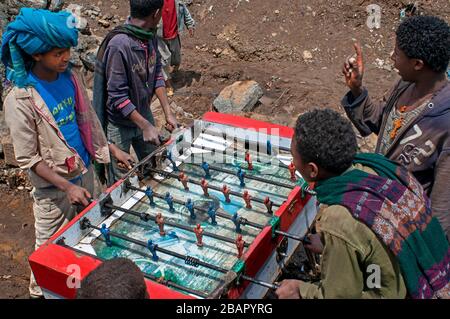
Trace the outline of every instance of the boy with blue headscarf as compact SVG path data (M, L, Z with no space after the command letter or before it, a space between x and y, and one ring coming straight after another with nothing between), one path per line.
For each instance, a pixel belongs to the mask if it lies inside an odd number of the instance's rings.
M98 119L91 106L81 77L69 67L70 48L76 46L78 41L78 31L73 27L74 17L68 12L53 13L46 10L23 8L15 20L8 25L2 39L1 59L6 68L7 79L14 86L5 99L5 118L11 132L16 158L21 168L28 170L31 182L34 187L33 191L36 238L36 249L76 216L77 210L88 205L94 190L94 174L92 160L102 163L110 163L110 150L113 155L125 156L113 146L109 146ZM31 275L30 292L31 297L40 297L42 293Z

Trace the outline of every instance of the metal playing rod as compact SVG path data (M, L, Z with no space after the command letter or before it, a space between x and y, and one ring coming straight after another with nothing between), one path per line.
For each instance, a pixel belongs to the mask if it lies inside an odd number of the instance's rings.
M247 219L240 217L241 225L247 225L260 229L262 229L266 226L259 224L255 223L247 220ZM216 215L225 219L232 220L232 216L229 215L218 211L216 211ZM132 186L128 185L127 187L131 190L133 190L146 193L145 192L145 190ZM177 198L173 198L173 202L180 205L184 205L185 203L181 200ZM153 195L154 196L161 199L165 199L165 196L162 195L154 192ZM200 207L195 207L197 210L208 214L208 210ZM104 205L108 205L110 204L106 204Z
M267 179L255 176L249 175L245 175L245 178L273 185L290 189L292 190L295 186L296 185L287 184L279 182L267 180ZM215 166L209 165L209 169L231 175L236 176L236 172L227 169L221 168ZM192 163L186 163L184 164L188 164L200 167L202 166L200 164Z
M148 170L161 175L170 177L178 179L178 175L174 173L164 171L159 169L153 168L149 168ZM208 188L210 188L217 191L222 192L222 188L212 185L208 185ZM189 178L188 181L190 183L201 186L201 182ZM230 195L232 195L236 197L242 198L242 195L235 191L230 191ZM253 200L253 201L264 204L264 200L256 197L251 199ZM273 202L273 206L279 207L283 204Z
M271 289L276 290L281 286L277 284L272 284L265 282L249 277L245 275L242 275L241 278L243 279L251 282L262 286Z
M156 217L146 213L141 213L132 210L109 204L105 204L105 207L116 210L121 211L125 213L139 217L146 221L150 220L155 221ZM219 235L205 231L204 231L202 235L213 238L230 243L234 244L236 240ZM192 233L195 233L193 229L187 226L176 223L169 221L165 221L164 224L172 227L179 228ZM248 243L244 243L245 248L249 246ZM154 196L160 198L155 193ZM132 189L134 188L129 188Z
M311 243L311 242L306 236L304 237L297 236L289 233L284 232L279 230L275 230L275 233L301 242L305 245L310 245Z
M192 294L196 295L203 298L207 298L210 296L200 291L199 291L186 287L180 285L171 281L159 278L153 275L146 273L142 271L144 277L148 279L159 283L168 287L171 287ZM91 257L91 258L99 260L103 262L107 260L107 259L91 254L81 250L74 247L69 246L65 244L59 244L59 245L68 249L72 250L78 254L79 254Z

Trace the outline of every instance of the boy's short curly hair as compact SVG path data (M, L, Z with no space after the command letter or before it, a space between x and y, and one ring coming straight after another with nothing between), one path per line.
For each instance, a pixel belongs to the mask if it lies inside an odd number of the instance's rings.
M149 16L157 10L162 8L164 3L164 0L130 0L130 13L131 17L136 18L145 18Z
M299 116L296 123L294 139L295 137L296 150L301 157L303 162L311 162L315 163L322 168L334 174L341 174L348 169L351 165L357 150L357 140L351 123L337 112L329 109L317 109Z
M435 72L443 72L447 70L450 58L450 27L445 21L437 17L431 16L414 16L407 19L401 23L396 32L398 47L404 52L407 57L423 60L425 64Z

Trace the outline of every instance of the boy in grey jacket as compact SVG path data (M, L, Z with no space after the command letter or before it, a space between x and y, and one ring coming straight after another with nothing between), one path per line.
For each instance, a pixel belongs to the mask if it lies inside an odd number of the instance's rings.
M391 159L399 162L408 168L423 186L426 192L431 198L433 213L438 219L446 232L448 238L450 238L450 88L446 73L450 58L450 27L444 20L429 16L419 16L406 19L399 27L396 33L396 45L392 57L401 79L394 87L381 104L375 104L370 98L367 90L363 85L364 64L360 47L355 44L356 58L349 59L344 65L343 72L346 82L350 90L341 101L348 116L362 135L367 136L373 133L379 135L376 151Z

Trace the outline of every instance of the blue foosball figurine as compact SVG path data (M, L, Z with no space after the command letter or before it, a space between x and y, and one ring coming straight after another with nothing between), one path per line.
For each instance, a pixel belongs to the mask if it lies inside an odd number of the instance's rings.
M152 255L152 260L156 262L157 261L159 260L159 256L158 258L156 251L157 245L155 244L153 244L152 240L149 240L147 244L147 246L150 251Z
M203 162L201 166L202 168L205 172L205 179L207 179L211 178L209 164L205 162Z
M272 155L272 147L271 142L269 139L267 142L267 153L268 155Z
M176 165L175 161L173 159L172 154L173 153L169 152L167 154L167 160L168 158L171 163L173 168L173 171L177 172L178 171L179 171L178 167Z
M111 247L112 245L112 243L110 237L110 232L109 228L106 227L106 224L102 224L101 230L100 231L104 238L108 247Z
M195 220L196 219L196 215L194 209L194 204L192 200L193 199L188 198L185 204L185 206L188 210L190 214L191 219Z
M240 181L240 185L241 187L245 187L245 173L240 167L237 172L237 177L238 177Z
M208 210L208 215L211 219L211 224L213 225L217 225L216 218L216 210L213 202L210 202Z
M151 187L149 186L148 186L145 191L145 194L148 198L150 202L151 207L152 206L155 206L154 199L154 193Z
M241 220L238 214L236 213L232 216L232 220L236 227L236 231L237 233L241 233L241 227L240 229L241 221Z
M175 212L175 210L173 206L173 198L169 192L167 192L165 196L165 200L167 203L169 207L169 211L171 212Z

